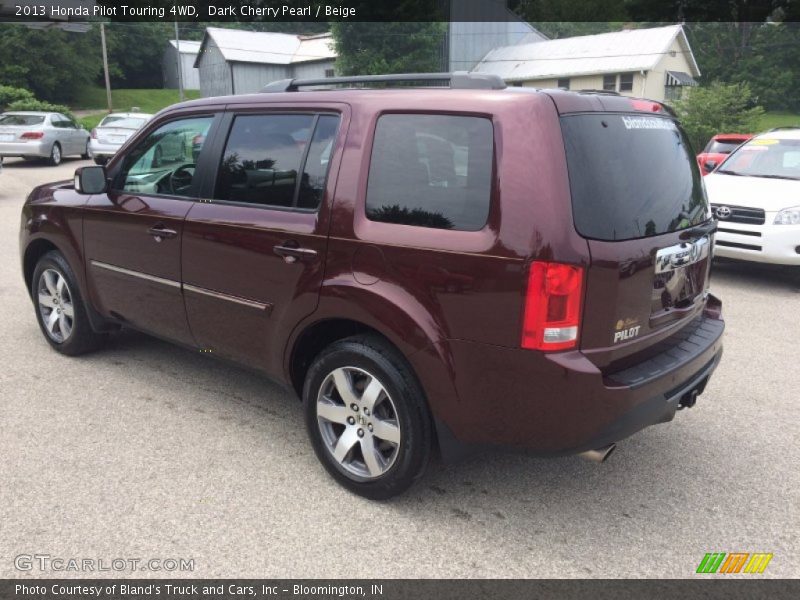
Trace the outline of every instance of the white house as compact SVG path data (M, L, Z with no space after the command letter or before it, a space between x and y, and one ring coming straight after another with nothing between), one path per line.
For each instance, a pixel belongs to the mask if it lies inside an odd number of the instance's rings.
M473 71L498 75L513 85L547 88L587 89L615 91L623 95L646 97L658 101L679 99L684 87L697 85L695 78L700 76L700 72L681 24L664 27L645 29L634 29L602 34L533 42L496 48L488 52Z
M181 41L169 40L164 51L162 62L162 68L164 79L164 87L177 89L179 84L178 69L178 47L180 51L180 64L182 69L183 89L200 90L199 72L194 66L200 47L200 42L179 40Z
M332 77L334 73L335 54L331 33L308 36L282 33L245 31L241 30L208 27L201 43L195 64L199 72L201 96L206 97L257 92L270 82L288 78L313 78Z

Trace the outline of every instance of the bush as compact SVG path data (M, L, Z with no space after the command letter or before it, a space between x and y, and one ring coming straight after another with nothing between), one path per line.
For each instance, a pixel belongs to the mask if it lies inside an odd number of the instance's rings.
M710 138L719 133L753 133L758 131L760 119L764 113L762 106L754 106L751 90L748 84L725 85L714 81L710 86L690 89L685 97L673 105L696 153L701 151Z
M30 99L17 100L8 105L6 110L13 111L31 111L58 112L74 120L75 120L75 117L67 106L48 103L48 102L37 100L32 98Z
M9 105L18 101L34 101L35 99L33 94L29 91L27 89L3 85L0 85L0 113Z

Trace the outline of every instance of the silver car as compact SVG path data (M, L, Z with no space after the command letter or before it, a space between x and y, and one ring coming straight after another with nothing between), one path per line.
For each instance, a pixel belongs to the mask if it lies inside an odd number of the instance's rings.
M89 133L82 126L60 113L23 111L0 113L0 157L16 156L28 159L44 158L52 165L60 164L64 156L73 155L89 158Z
M130 113L112 113L105 117L91 133L90 152L96 164L101 165L106 163L133 134L152 118L152 114L132 112Z

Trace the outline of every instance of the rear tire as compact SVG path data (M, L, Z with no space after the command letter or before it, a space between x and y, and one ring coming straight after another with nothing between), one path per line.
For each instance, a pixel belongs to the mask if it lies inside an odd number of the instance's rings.
M87 140L84 152L81 156L81 159L86 160L90 159L92 157L91 155L90 144L90 140Z
M405 491L423 475L431 454L433 430L423 392L402 355L377 336L356 336L335 342L327 348L315 359L306 376L303 394L307 430L317 457L331 476L341 485L356 494L374 500L388 499Z
M93 159L95 164L100 166L104 166L108 161L108 159L104 157L95 156Z
M50 155L48 159L48 164L51 166L58 166L62 160L61 147L59 143L55 142L52 147Z
M45 338L54 349L65 355L76 356L96 349L105 341L106 336L92 330L90 323L77 281L71 268L61 253L55 250L47 253L39 260L34 270L31 287L37 321Z

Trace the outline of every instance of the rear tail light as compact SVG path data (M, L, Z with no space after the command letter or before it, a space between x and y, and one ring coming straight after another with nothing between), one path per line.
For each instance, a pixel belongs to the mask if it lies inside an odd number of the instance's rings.
M20 137L20 139L32 140L39 139L43 138L44 134L43 132L24 132Z
M634 110L648 112L659 112L662 110L662 106L659 103L652 101L636 99L631 99L631 103Z
M93 139L97 139L97 132L96 128L93 128L91 132L91 138Z
M549 351L571 349L577 345L580 326L584 271L582 267L554 262L533 262L530 268L526 293L521 342L522 348Z

